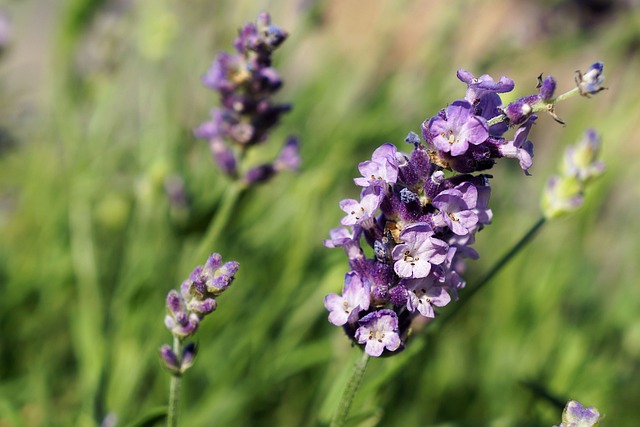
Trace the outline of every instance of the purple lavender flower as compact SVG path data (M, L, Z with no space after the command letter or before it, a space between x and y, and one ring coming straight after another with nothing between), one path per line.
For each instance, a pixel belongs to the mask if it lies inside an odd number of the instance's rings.
M271 23L269 14L262 12L258 17L256 24L250 23L243 27L234 42L235 54L220 52L202 79L203 84L219 94L221 107L211 113L212 119L202 124L193 131L196 137L208 140L214 159L223 172L234 179L238 178L239 154L252 146L262 143L267 140L271 129L279 123L280 117L291 109L290 104L277 104L271 98L282 87L282 81L276 70L271 67L271 58L273 51L281 45L287 37L287 33ZM245 182L251 185L266 181L274 176L279 170L296 168L299 161L297 154L297 143L292 143L289 139L282 154L274 162L258 166L243 174Z
M447 225L456 235L465 235L471 232L476 226L478 222L478 215L472 210L476 208L478 196L478 192L475 186L467 181L449 190L445 190L439 193L432 201L432 205L439 209L439 213L436 217L440 224Z
M425 223L419 223L406 227L399 236L402 242L394 247L392 254L394 261L395 259L394 269L397 275L402 278L419 278L426 277L431 270L431 266L440 264L445 260L448 249L448 245L441 240L432 237L434 233L430 226Z
M460 100L454 102L445 109L444 117L438 115L423 123L423 134L428 143L437 150L456 156L462 155L468 150L469 144L478 145L484 142L489 135L488 126L485 119L477 116L473 114L471 105L468 101Z
M342 296L335 294L330 294L326 296L324 302L325 308L330 311L329 320L333 325L341 326L347 323L355 323L358 319L357 314L369 308L370 300L369 287L366 283L362 281L358 274L354 272L348 272L345 276L345 281L343 289Z
M467 84L466 99L455 101L436 115L422 122L423 143L417 134L410 132L404 140L413 148L410 155L398 151L394 145L387 142L374 151L371 159L359 164L360 177L354 179L355 184L361 187L360 200L348 199L340 201L340 208L348 214L340 221L346 227L331 230L329 239L324 241L326 248L342 247L347 256L351 273L360 281L346 283L342 297L331 293L325 300L331 322L341 326L350 338L364 347L368 355L377 356L402 349L413 320L420 315L431 319L437 315L435 307L445 307L466 284L464 277L467 259L476 259L480 256L472 246L477 232L492 221L493 213L489 207L491 175L476 173L489 169L501 158L515 158L527 175L533 164L533 143L527 138L537 118L536 111L547 111L558 121L553 110L556 101L567 94L553 98L557 82L551 77L539 78L539 93L525 96L504 107L499 94L513 90L513 81L504 76L497 82L487 75L476 78L466 70L459 70L458 78ZM565 170L571 177L555 183L550 195L553 209L564 210L566 203L576 200L563 198L571 183L595 174L602 168L592 160L598 148L595 136L588 135L580 148L567 154ZM586 79L597 83L596 68ZM513 137L504 136L508 130L514 130ZM358 301L366 301L367 309Z
M486 93L503 93L510 92L515 86L514 81L505 76L501 77L498 82L494 82L493 78L486 74L483 75L476 79L473 74L463 69L459 69L457 72L458 79L467 84L468 88L465 97L466 100L471 103L477 103Z
M451 300L451 296L447 292L444 286L440 286L436 284L437 280L436 276L432 274L424 278L418 279L410 279L403 281L403 286L409 290L406 306L410 312L418 311L422 315L429 318L434 318L435 314L433 306L442 307L446 306Z
M368 194L363 197L361 201L358 201L354 199L346 199L340 202L340 208L348 214L341 220L341 224L345 226L352 226L357 224L361 224L372 219L376 211L380 207L381 198L379 195L373 194Z
M234 261L223 263L220 255L212 252L204 266L197 266L186 280L181 284L179 292L173 289L169 291L166 301L167 311L165 318L165 325L176 339L180 342L195 334L201 321L218 307L216 297L229 287L240 265ZM168 345L161 347L160 352L164 364L171 370L178 366L181 373L190 367L195 356L195 348L187 345L179 358Z
M358 321L360 326L355 333L355 338L359 344L365 344L365 352L371 356L377 357L381 355L386 348L389 351L395 351L400 347L401 341L398 332L398 318L395 312L384 308L383 310L375 311L367 315Z
M366 161L359 164L359 170L363 177L354 179L355 184L362 187L375 186L380 186L386 184L393 184L397 181L398 173L398 166L396 156L397 149L393 144L385 143L373 152L371 161Z

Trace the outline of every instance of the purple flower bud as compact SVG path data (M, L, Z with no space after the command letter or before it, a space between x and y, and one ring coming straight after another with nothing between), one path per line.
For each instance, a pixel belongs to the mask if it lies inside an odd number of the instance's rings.
M180 368L178 360L175 354L169 345L165 344L159 349L159 353L163 363L164 367L168 369L174 375L180 373Z
M179 293L174 290L172 290L168 293L166 301L167 307L172 314L180 313L183 309L183 305L184 303Z
M411 130L405 139L405 142L411 144L416 148L421 142L420 138L417 134L412 131Z
M252 168L245 174L244 181L249 185L253 185L263 183L271 179L276 174L276 170L273 164L264 164L256 167Z
M602 86L604 81L603 70L604 66L602 62L596 62L590 66L588 70L583 74L579 71L577 71L575 80L578 88L583 96L587 96L591 94L595 94L607 88Z
M552 99L556 88L556 83L555 79L551 76L547 76L541 84L540 91L539 90L540 95L543 100L547 101Z
M509 104L504 108L504 112L512 126L513 125L518 125L523 123L529 119L533 113L533 105L539 103L542 99L540 95L531 95L516 99L516 100Z
M182 351L182 355L180 367L180 372L183 373L191 367L192 367L195 361L197 354L197 346L192 341L184 346Z
M209 140L209 144L213 157L215 161L223 172L232 177L235 177L237 173L237 163L236 158L231 149L219 138L213 138Z
M193 299L187 303L187 307L189 310L202 316L209 314L215 310L217 306L217 301L211 298L207 298L202 300Z
M404 285L400 284L390 289L389 293L390 295L390 301L394 306L399 307L403 306L407 303L408 295L408 290Z
M300 148L298 138L291 136L287 140L274 163L274 168L279 171L284 170L298 170L300 166L301 160L299 152Z

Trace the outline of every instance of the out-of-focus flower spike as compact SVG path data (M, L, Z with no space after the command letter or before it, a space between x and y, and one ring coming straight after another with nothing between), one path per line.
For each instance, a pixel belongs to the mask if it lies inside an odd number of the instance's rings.
M581 181L586 182L601 175L605 169L604 163L598 159L600 150L601 143L599 135L593 129L589 129L575 146L568 147L565 153L562 169L563 175L575 177Z
M558 427L597 427L600 421L604 418L595 407L585 407L577 401L573 400L567 403L562 415L562 424Z

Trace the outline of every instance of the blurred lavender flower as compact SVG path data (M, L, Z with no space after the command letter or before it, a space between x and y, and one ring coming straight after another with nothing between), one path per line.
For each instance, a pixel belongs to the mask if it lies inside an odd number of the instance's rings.
M411 131L405 139L413 148L411 155L400 152L393 144L385 143L373 152L372 158L359 164L358 169L362 176L353 180L361 188L360 199L344 199L338 205L347 214L340 222L345 227L332 230L324 245L330 248L343 247L351 270L346 276L342 295L330 294L324 299L330 322L340 327L372 357L388 355L403 349L413 320L417 316L435 318L439 309L458 297L458 290L464 287L465 259L478 259L478 254L472 247L477 232L490 223L493 215L489 205L491 175L476 173L492 168L498 158L515 158L527 176L533 164L533 143L527 138L540 110L548 112L557 120L554 111L555 102L580 93L578 88L553 99L556 83L553 77L539 78L538 93L520 98L504 107L499 94L512 91L514 82L503 75L498 81L487 75L476 78L469 71L459 70L457 76L467 87L465 98L456 100L421 124L423 140ZM574 180L585 180L599 173L603 166L594 160L598 150L598 138L591 131L578 147L568 152L565 161L566 172ZM594 94L601 79L602 66L593 66L580 81L593 83L591 88L586 82L584 90ZM366 242L373 250L373 258L368 257L360 242ZM581 200L563 199L567 204L578 203ZM513 136L505 136L508 130L513 130Z
M576 401L572 400L567 403L562 415L562 423L558 426L553 427L597 427L600 421L604 418L595 407L590 407L586 408Z
M166 301L167 311L165 318L165 325L176 339L181 342L194 335L203 319L217 308L217 302L216 298L230 286L240 265L235 261L223 263L221 255L216 253L212 253L204 266L197 266L186 280L182 283L179 290L172 290L168 293ZM195 346L191 343L186 345L179 351L179 347L164 345L160 348L160 355L164 365L169 371L175 375L181 374L193 364L196 352Z
M196 137L208 140L215 161L224 173L236 180L239 175L240 161L246 150L267 140L271 129L279 123L280 117L291 109L291 104L276 104L271 98L282 87L282 81L275 69L271 67L271 55L286 39L288 35L284 30L272 24L269 13L263 12L258 15L256 23L248 23L239 31L239 35L234 41L235 54L224 52L219 53L208 71L202 79L204 85L219 93L221 106L212 110L210 120L202 124L193 131ZM252 185L266 181L283 169L297 169L299 165L298 142L293 138L289 138L282 152L274 162L252 168L242 176L247 184Z
M545 189L542 200L542 208L546 218L555 218L577 210L583 204L585 187L594 179L604 173L604 164L597 159L600 149L600 139L597 133L591 129L586 131L580 141L574 146L570 146L566 149L561 168L561 174L550 178Z

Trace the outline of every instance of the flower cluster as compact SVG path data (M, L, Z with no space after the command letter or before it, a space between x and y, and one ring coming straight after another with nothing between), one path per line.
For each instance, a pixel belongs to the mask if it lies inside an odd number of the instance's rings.
M550 178L544 192L542 200L542 209L546 218L555 218L571 212L580 207L584 200L584 193L586 185L604 172L604 164L598 158L600 147L600 138L594 130L588 130L577 144L566 149L561 168L561 173Z
M235 261L223 263L221 255L213 252L209 257L205 265L196 267L187 279L182 283L179 291L173 289L168 293L166 301L167 311L165 318L165 324L176 340L181 343L194 334L203 318L214 311L217 306L216 298L230 286L239 267L239 263ZM191 366L194 360L196 350L193 343L188 343L182 350L180 355L176 354L175 348L164 344L159 351L166 367L174 374L182 373Z
M576 401L572 400L567 403L562 415L562 423L558 426L553 427L597 427L599 423L604 417L600 415L599 411L593 407L586 408Z
M291 104L276 104L271 98L282 87L282 81L275 69L271 67L271 55L285 40L288 34L280 28L272 24L269 13L263 12L258 15L256 24L248 23L240 31L234 42L235 54L220 52L203 78L204 85L218 92L220 97L221 107L212 109L210 120L200 125L194 132L196 137L208 140L214 159L223 172L235 179L239 174L239 160L248 148L267 140L269 132L279 121L280 117L291 109ZM245 173L243 178L249 184L264 182L283 169L297 169L299 164L298 143L295 138L290 138L276 161L252 169Z
M348 257L351 271L346 274L342 294L327 294L325 301L331 323L343 327L349 337L359 344L372 356L391 354L403 348L413 319L417 316L434 319L438 307L445 306L458 297L458 290L466 286L462 276L465 258L479 258L472 246L477 232L492 221L492 212L488 205L491 189L489 185L490 175L474 173L490 169L498 158L516 158L525 173L532 167L533 145L528 136L531 128L537 119L536 111L548 111L555 119L554 105L565 94L553 99L556 84L552 77L539 78L539 93L519 98L504 107L499 94L511 91L515 82L504 76L497 81L485 74L477 78L467 71L459 69L457 76L467 87L465 97L455 101L422 123L422 139L412 131L405 140L414 147L410 154L403 153L390 143L385 143L374 151L371 160L359 164L360 177L353 180L361 189L360 199L347 199L340 202L340 207L346 214L341 223L343 227L332 230L325 247L343 247ZM597 93L602 81L602 75L587 71L573 93ZM373 257L368 258L361 245L362 240L372 248ZM593 86L581 85L585 77L591 80ZM505 136L508 130L514 131L510 138Z

